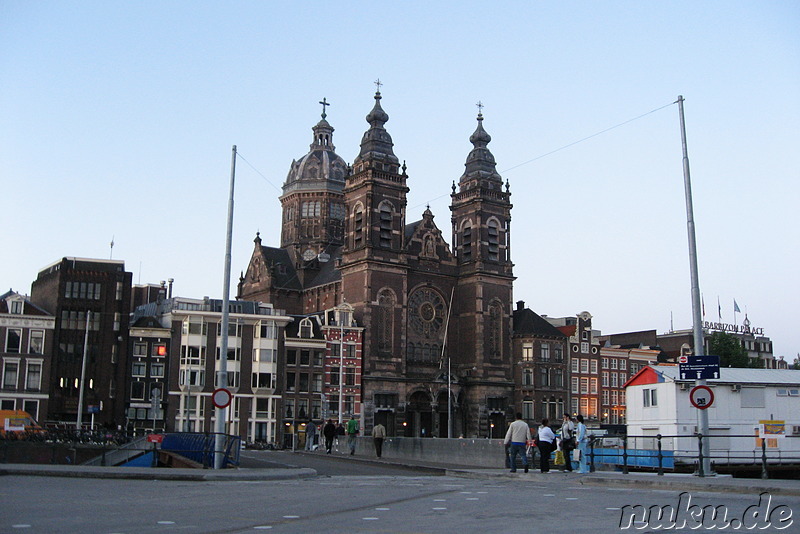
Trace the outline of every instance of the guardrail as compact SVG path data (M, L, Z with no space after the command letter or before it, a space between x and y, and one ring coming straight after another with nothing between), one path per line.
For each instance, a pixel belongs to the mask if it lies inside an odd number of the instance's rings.
M588 456L590 471L596 471L596 464L608 464L620 466L624 474L628 473L630 467L645 467L657 469L657 475L663 475L665 469L673 469L680 465L696 465L696 475L702 477L713 474L704 472L703 460L707 458L722 464L736 466L760 466L762 479L769 479L770 461L774 465L780 463L800 463L800 450L792 450L787 453L780 450L767 447L767 440L776 438L760 438L752 434L696 434L641 436L619 435L589 436ZM755 447L750 450L718 450L705 453L703 443L709 439L712 444L714 438L747 438L760 440L760 449ZM664 450L663 439L696 439L696 452L684 449L674 450ZM655 440L656 449L629 448L628 444L632 440ZM611 447L603 447L605 441L617 442ZM790 439L797 436L786 436L778 439Z

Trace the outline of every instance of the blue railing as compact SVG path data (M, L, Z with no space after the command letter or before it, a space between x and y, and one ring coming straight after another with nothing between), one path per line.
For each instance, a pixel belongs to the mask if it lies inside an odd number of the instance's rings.
M163 450L173 452L198 463L207 468L213 468L215 452L214 452L216 433L183 433L170 433L164 434L164 438L160 448ZM222 467L238 467L240 462L241 439L239 436L225 435L224 440Z

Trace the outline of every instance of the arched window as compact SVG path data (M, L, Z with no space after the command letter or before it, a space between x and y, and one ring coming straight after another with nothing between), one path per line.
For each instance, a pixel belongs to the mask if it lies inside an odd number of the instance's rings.
M360 204L355 207L353 214L353 248L359 248L364 246L364 226L363 209Z
M499 261L499 224L495 219L491 219L487 225L488 248L487 255L487 259L490 261Z
M379 212L380 226L379 243L382 248L390 248L392 244L392 221L393 217L391 204L385 202L380 205Z
M378 295L377 321L378 351L382 354L391 354L393 342L393 326L395 299L393 293L387 289L382 289Z
M300 321L299 336L301 338L309 338L313 337L313 327L312 322L309 318L305 318Z
M462 261L467 262L472 261L472 228L470 224L463 227L462 232L461 245Z

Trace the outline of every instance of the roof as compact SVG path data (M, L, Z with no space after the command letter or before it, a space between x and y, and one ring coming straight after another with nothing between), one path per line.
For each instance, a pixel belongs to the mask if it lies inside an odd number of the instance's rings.
M513 313L513 321L514 335L531 335L545 337L563 338L567 337L562 331L528 308L523 309L516 309Z
M721 379L707 379L708 384L747 384L770 385L793 385L800 386L800 370L786 369L763 369L741 368L728 368L724 367L720 369ZM625 386L655 383L647 380L649 375L644 371L651 369L658 374L659 382L693 382L695 380L681 379L679 373L679 365L658 365L644 368L626 382Z
M274 282L275 289L302 290L303 289L287 250L268 246L261 246L262 253L267 265L272 267L271 272Z

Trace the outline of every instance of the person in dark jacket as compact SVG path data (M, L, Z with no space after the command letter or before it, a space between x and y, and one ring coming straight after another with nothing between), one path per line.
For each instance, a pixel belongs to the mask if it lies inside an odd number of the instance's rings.
M331 419L330 418L323 428L323 435L325 439L325 446L327 454L331 454L334 439L336 435L336 427Z

